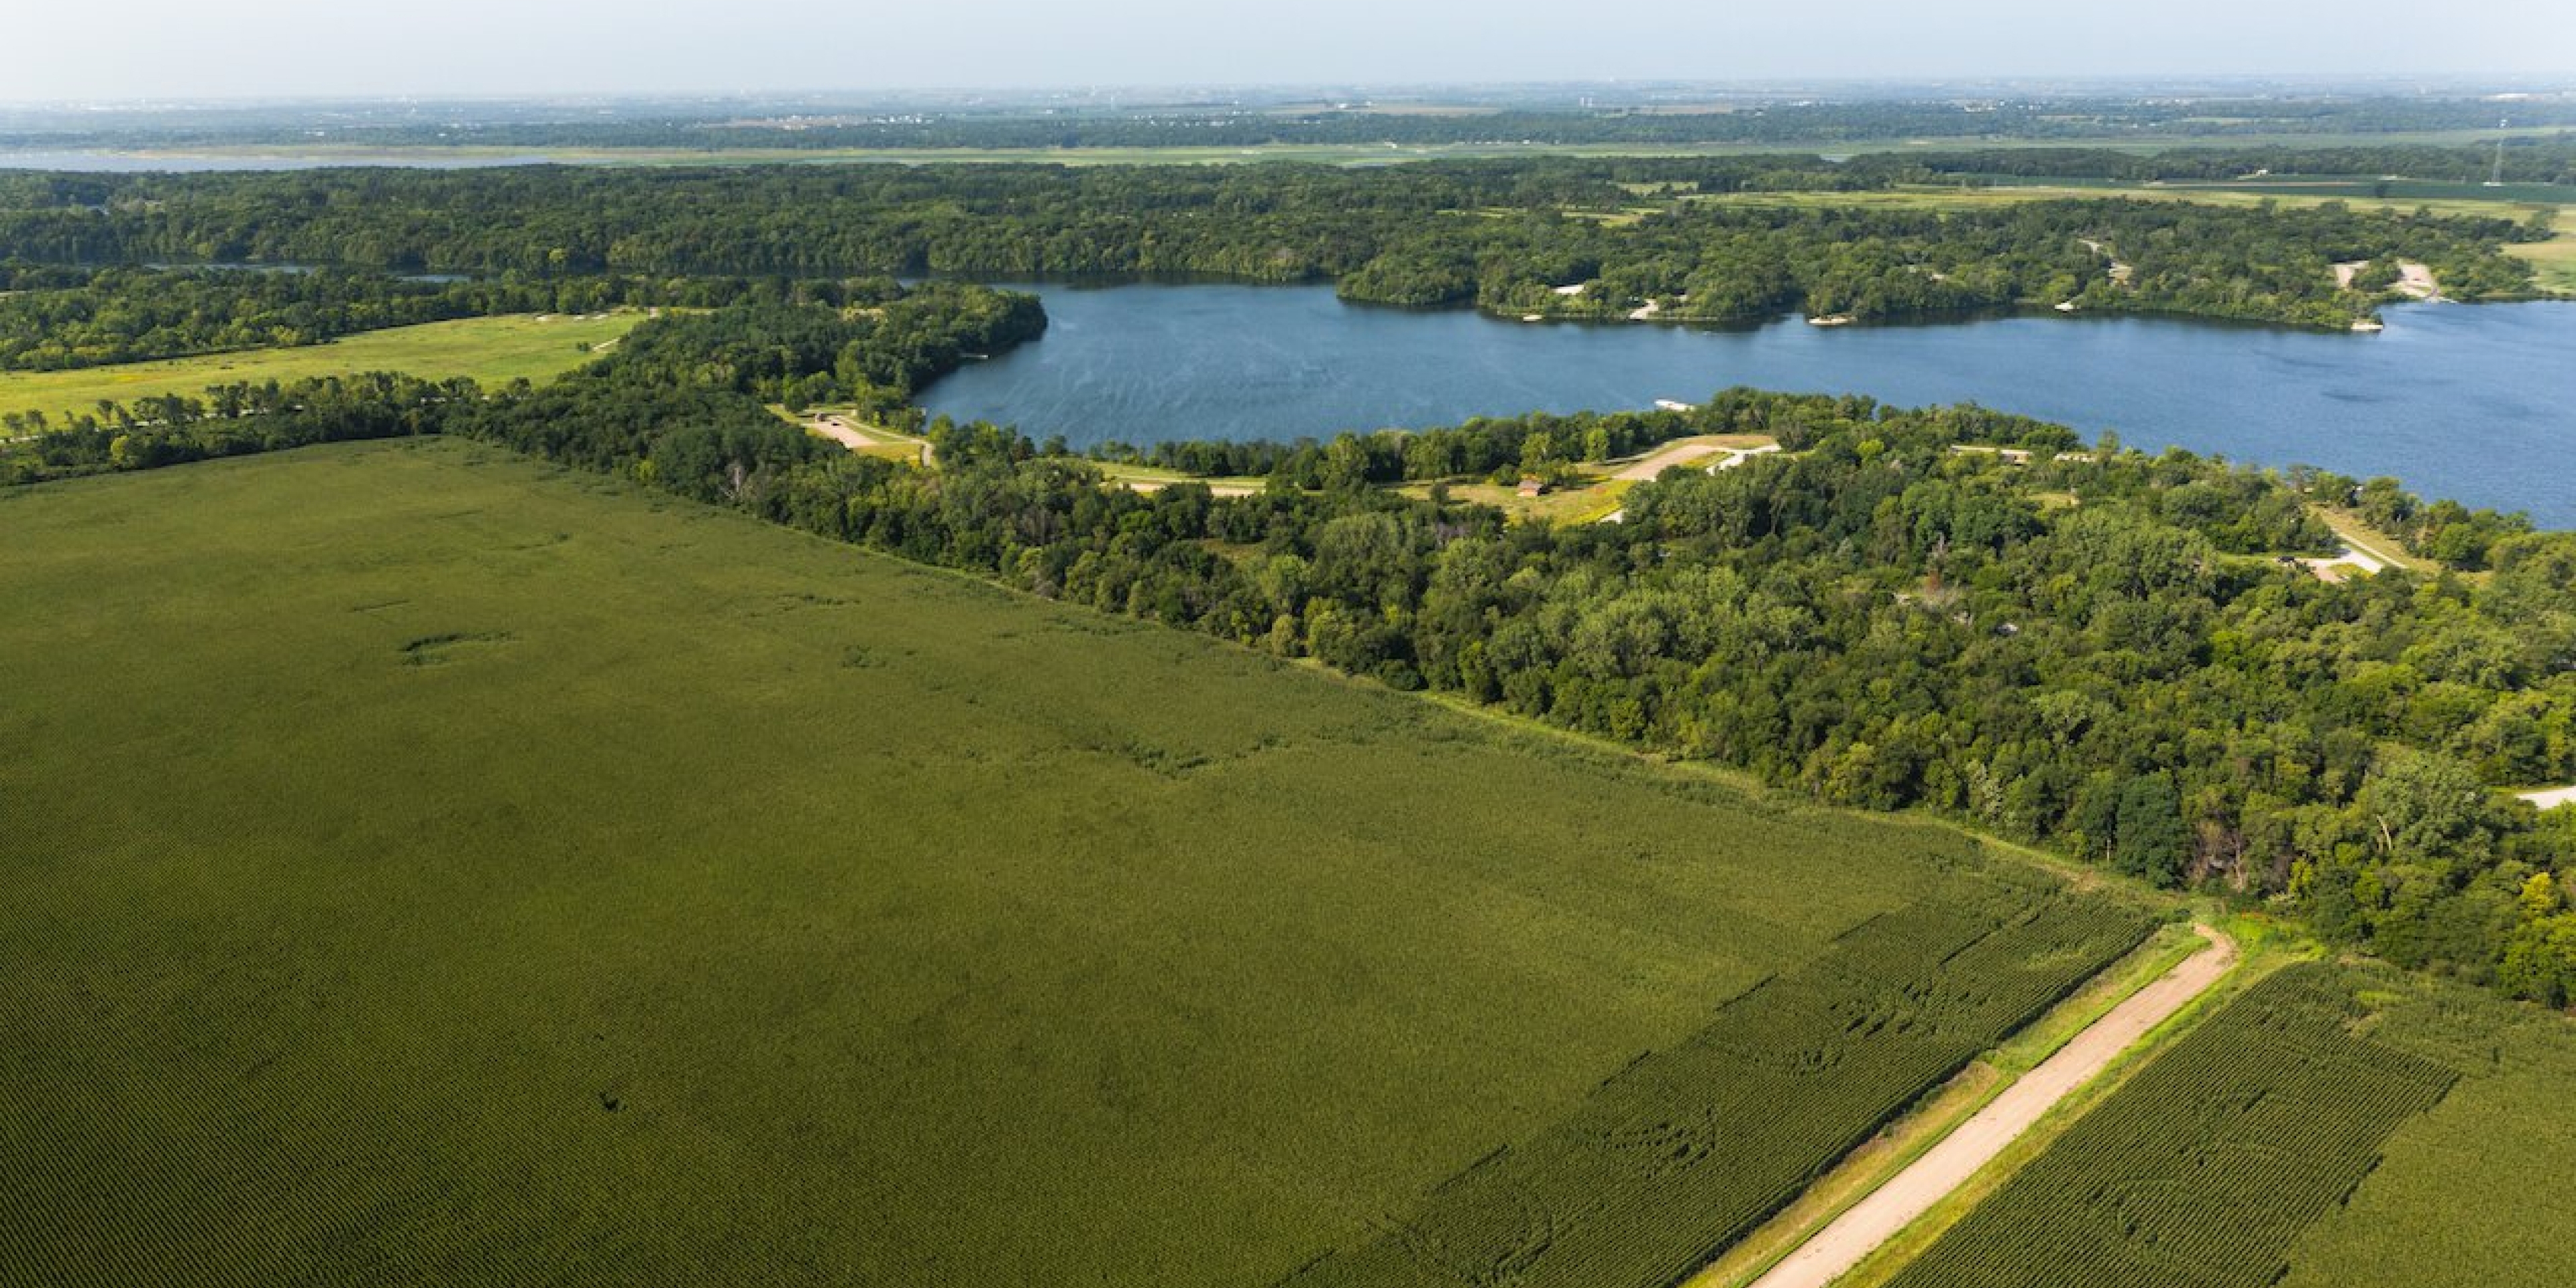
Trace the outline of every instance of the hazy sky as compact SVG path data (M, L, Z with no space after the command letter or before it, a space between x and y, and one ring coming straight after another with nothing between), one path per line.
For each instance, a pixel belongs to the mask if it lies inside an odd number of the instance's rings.
M2576 2L2548 0L2168 0L2107 5L2070 0L1286 0L1250 5L1195 0L269 0L0 0L0 100L142 97L720 92L972 86L1989 76L2072 76L2234 73L2576 73Z

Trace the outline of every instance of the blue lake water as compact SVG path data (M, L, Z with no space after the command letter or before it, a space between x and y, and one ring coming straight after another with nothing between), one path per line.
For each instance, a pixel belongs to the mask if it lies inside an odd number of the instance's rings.
M1725 386L1862 394L1905 405L1967 401L2069 424L2089 438L2113 429L2132 447L2173 446L2269 465L2312 464L2360 476L2392 473L2423 494L2524 511L2547 527L2576 527L2576 302L2389 308L2384 333L2348 334L2144 318L2020 316L1930 325L1818 328L1793 321L1734 331L1643 325L1523 324L1460 311L1410 311L1344 304L1326 287L1142 284L1078 287L1036 285L1052 321L1046 338L938 381L921 400L932 412L1013 424L1039 438L1061 433L1073 445L1182 438L1291 439L1353 429L1447 425L1475 415L1647 407L1660 398L1695 402Z

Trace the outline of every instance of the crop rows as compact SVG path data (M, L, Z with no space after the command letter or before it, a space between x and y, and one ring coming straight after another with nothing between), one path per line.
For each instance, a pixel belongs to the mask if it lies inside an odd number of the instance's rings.
M2332 967L2292 967L2257 986L2149 1067L1952 1230L1893 1282L1899 1288L2259 1288L2284 1273L2286 1252L2301 1230L2351 1193L2378 1163L2382 1141L2404 1121L2439 1102L2457 1076L2450 1069L2348 1033L2351 998L2334 987Z
M2004 1035L2020 1027L2143 937L2149 927L2136 913L2043 890L1963 881L1960 888L1856 927L1812 964L1770 980L1723 1008L1709 1026L1671 1049L1648 1054L1602 1083L1572 1116L1525 1143L1498 1151L1433 1190L1414 1214L1385 1226L1375 1238L1328 1254L1289 1278L1294 1288L1581 1285L1585 1288L1666 1285L1690 1273L1785 1205L1817 1175Z

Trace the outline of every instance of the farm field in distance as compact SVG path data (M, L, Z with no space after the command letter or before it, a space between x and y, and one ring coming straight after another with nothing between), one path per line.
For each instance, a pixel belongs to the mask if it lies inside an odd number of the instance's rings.
M67 413L90 412L101 399L124 402L160 395L197 396L210 386L353 374L366 371L397 371L433 381L466 376L488 385L524 378L541 381L587 360L592 349L621 337L645 317L642 312L625 310L586 316L515 315L455 320L365 332L314 345L239 351L183 358L44 372L0 372L0 414L40 410L58 423Z
M1503 1145L1543 1138L1632 1060L1680 1050L1761 981L1809 967L1896 986L1958 948L1944 908L2055 884L1946 829L1753 798L1711 777L1598 754L1179 633L1029 599L484 446L424 440L327 448L0 492L0 672L31 678L0 711L10 902L0 913L0 1027L47 1040L0 1046L0 1156L48 1161L0 1174L0 1280L124 1284L327 1282L798 1283L1267 1283L1361 1239ZM2025 958L2074 979L2130 937L2049 932ZM2062 985L2001 974L1987 1023Z

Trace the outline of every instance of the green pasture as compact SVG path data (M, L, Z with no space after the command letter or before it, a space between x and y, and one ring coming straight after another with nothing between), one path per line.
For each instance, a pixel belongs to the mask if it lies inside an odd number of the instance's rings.
M298 379L392 370L432 380L466 376L488 384L547 379L588 359L594 350L622 336L646 316L627 310L595 315L512 315L431 323L356 334L316 345L242 351L185 358L46 372L0 372L0 413L41 411L58 424L66 414L94 411L99 400L122 402L163 395L197 396L210 386Z

